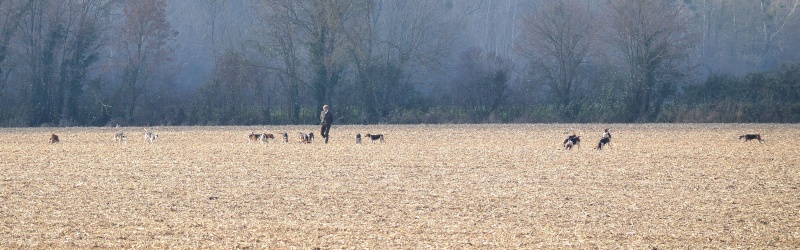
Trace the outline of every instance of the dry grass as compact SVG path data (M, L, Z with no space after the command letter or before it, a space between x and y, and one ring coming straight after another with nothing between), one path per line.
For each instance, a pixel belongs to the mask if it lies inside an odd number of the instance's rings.
M298 144L247 145L248 132L289 132L293 143L300 131L319 133L316 126L226 127L156 127L160 137L155 145L144 144L142 128L125 128L131 137L126 146L111 142L114 128L66 128L0 129L0 246L12 248L289 248L308 249L487 248L620 248L792 248L800 245L800 169L800 125L732 125L724 124L650 125L531 125L333 126L331 144ZM386 133L386 143L354 145L354 133ZM598 151L591 150L605 127L612 127L613 149ZM572 129L584 138L581 147L571 151L561 150L560 143ZM767 143L739 143L737 135L748 132L761 133ZM52 145L47 143L51 131L61 136L62 143Z

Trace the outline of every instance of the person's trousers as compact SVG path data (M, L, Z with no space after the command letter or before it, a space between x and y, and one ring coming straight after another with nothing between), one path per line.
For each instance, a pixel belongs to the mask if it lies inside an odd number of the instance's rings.
M322 124L321 127L321 137L322 135L325 139L325 143L328 143L329 133L329 129L330 131L331 124Z

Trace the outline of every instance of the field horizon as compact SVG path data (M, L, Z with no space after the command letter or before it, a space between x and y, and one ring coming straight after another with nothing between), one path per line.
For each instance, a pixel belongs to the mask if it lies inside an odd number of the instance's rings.
M461 125L333 125L329 144L322 143L318 125L270 126L152 127L160 136L153 145L143 142L144 127L122 127L129 136L126 144L113 142L114 127L68 128L0 128L0 245L11 248L280 248L320 249L513 248L791 248L800 245L800 141L799 124L465 124ZM290 143L250 144L247 139L248 133L289 133ZM612 147L601 150L593 150L605 127L612 130ZM373 143L364 137L362 144L355 144L355 133L382 133L387 143ZM560 143L572 132L582 136L581 146L565 151ZM738 141L739 134L760 133L766 143ZM299 132L317 134L313 144L297 143ZM50 133L58 133L61 143L48 144Z

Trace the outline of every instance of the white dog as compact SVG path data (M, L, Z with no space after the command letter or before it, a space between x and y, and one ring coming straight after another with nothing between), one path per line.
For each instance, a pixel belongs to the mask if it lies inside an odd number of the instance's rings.
M127 135L123 134L125 133L121 131L117 131L119 132L116 132L114 138L112 139L118 143L127 143Z
M154 141L158 138L158 134L148 129L145 129L144 140L145 142L154 143Z

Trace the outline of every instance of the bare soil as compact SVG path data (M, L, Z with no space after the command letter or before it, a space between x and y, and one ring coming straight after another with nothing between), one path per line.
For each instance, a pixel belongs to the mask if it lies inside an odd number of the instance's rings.
M330 144L321 143L318 126L187 127L154 127L159 136L155 144L145 144L143 128L123 128L130 138L126 145L113 142L114 128L0 128L0 245L4 248L175 248L379 249L566 248L794 248L800 245L800 124L523 124L519 125L467 125L333 126ZM249 144L246 138L250 132L289 133L291 143ZM386 143L365 141L355 145L355 133L385 133ZM607 126L612 130L612 148L592 150ZM563 150L561 142L574 131L584 142L571 151ZM759 132L767 142L739 142L738 135ZM298 144L298 132L314 132L318 139L312 144ZM58 133L61 143L48 144L50 133Z

